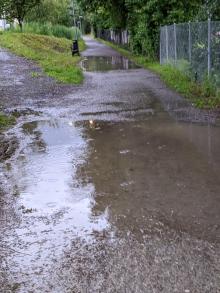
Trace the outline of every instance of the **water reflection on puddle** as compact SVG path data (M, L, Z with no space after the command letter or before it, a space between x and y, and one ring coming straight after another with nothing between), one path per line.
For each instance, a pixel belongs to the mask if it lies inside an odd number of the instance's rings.
M21 285L31 290L18 292L87 292L73 289L72 281L79 274L79 281L75 283L84 282L83 273L91 272L96 276L96 270L102 260L101 272L105 273L106 264L117 269L119 266L111 263L111 255L106 257L105 251L111 246L114 255L120 265L126 258L123 252L131 254L132 261L138 246L113 246L120 238L134 235L140 244L143 238L147 248L156 234L156 246L151 255L162 251L163 259L167 259L167 247L173 245L175 260L180 255L181 249L176 249L171 240L163 239L163 229L167 233L167 227L171 228L179 233L179 227L191 235L202 235L208 239L218 239L218 231L209 228L219 223L219 128L174 122L157 118L148 121L120 122L120 123L90 120L74 122L41 121L24 124L23 131L30 139L29 145L25 148L17 163L16 184L19 191L19 204L23 222L15 230L15 235L10 236L8 246L22 253L8 256L8 267L13 268L14 279L25 285ZM137 265L141 259L150 270L153 263L148 261L149 254L147 249L147 257L142 250L137 258ZM44 290L49 284L52 289L50 291Z
M114 56L106 57L108 56L103 57L95 56L87 56L81 63L81 65L84 71L100 71L119 70L124 70L140 68L139 66L138 66L133 62L122 56Z
M51 263L51 257L56 259L71 242L72 237L81 236L90 238L94 231L101 231L108 226L108 214L107 210L103 213L95 216L93 212L94 201L93 197L94 187L92 183L82 182L78 173L78 169L85 162L86 146L86 141L82 138L80 128L76 128L73 124L67 122L46 121L34 122L25 124L22 131L30 138L30 142L19 156L13 172L13 182L18 192L18 207L23 219L14 232L14 236L9 238L9 245L14 247L14 243L18 242L17 250L22 252L25 248L25 254L21 265L29 267L31 262L36 262L37 267L47 259L47 263ZM18 261L18 269L21 263L21 255L17 258L13 259Z

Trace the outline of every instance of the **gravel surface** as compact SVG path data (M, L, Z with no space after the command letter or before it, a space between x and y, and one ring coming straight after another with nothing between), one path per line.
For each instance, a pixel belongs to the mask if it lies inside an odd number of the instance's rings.
M60 84L45 76L37 66L0 48L0 101L2 109L17 116L17 124L0 136L0 292L73 293L117 292L158 293L216 293L220 292L220 179L220 130L217 124L217 113L194 109L189 103L165 86L154 73L131 65L126 71L127 61L112 49L86 37L88 49L83 54L89 69L85 68L85 83L78 87ZM33 77L32 72L39 72L39 77ZM114 70L109 70L112 61Z

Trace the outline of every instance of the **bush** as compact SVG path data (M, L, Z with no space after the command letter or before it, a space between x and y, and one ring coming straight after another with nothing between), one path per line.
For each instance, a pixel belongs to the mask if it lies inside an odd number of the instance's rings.
M207 75L204 79L203 84L202 82L202 86L203 92L205 97L212 97L216 96L217 92L217 88L214 78L212 77L209 78Z
M79 39L81 37L80 30L79 32L78 28L71 28L71 29L62 25L55 25L51 27L51 31L53 36L58 37L64 37L71 40L75 39Z
M23 27L23 32L26 33L33 33L42 35L53 36L60 38L64 38L72 40L81 38L81 34L78 28L74 27L73 28L67 27L63 25L51 25L50 23L46 23L42 24L35 22L31 22L29 23L25 23ZM16 27L14 28L9 29L14 32L20 32L20 28Z

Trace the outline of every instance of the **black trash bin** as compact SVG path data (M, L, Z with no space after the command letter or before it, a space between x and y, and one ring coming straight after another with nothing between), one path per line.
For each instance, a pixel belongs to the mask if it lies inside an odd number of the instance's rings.
M72 55L73 57L76 53L77 54L79 55L79 51L78 40L74 40L72 44Z

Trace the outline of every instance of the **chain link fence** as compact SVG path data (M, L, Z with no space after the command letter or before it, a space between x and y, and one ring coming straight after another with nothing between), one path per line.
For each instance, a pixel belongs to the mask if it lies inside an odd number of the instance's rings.
M99 29L97 32L97 37L102 39L113 43L119 45L125 46L129 46L129 32L126 30L122 30L104 29Z
M204 79L208 76L212 76L218 85L220 85L220 21L212 21L210 20L203 22L192 22L179 24L175 24L161 27L160 32L160 64L170 64L177 67L188 75L196 80L202 81Z

